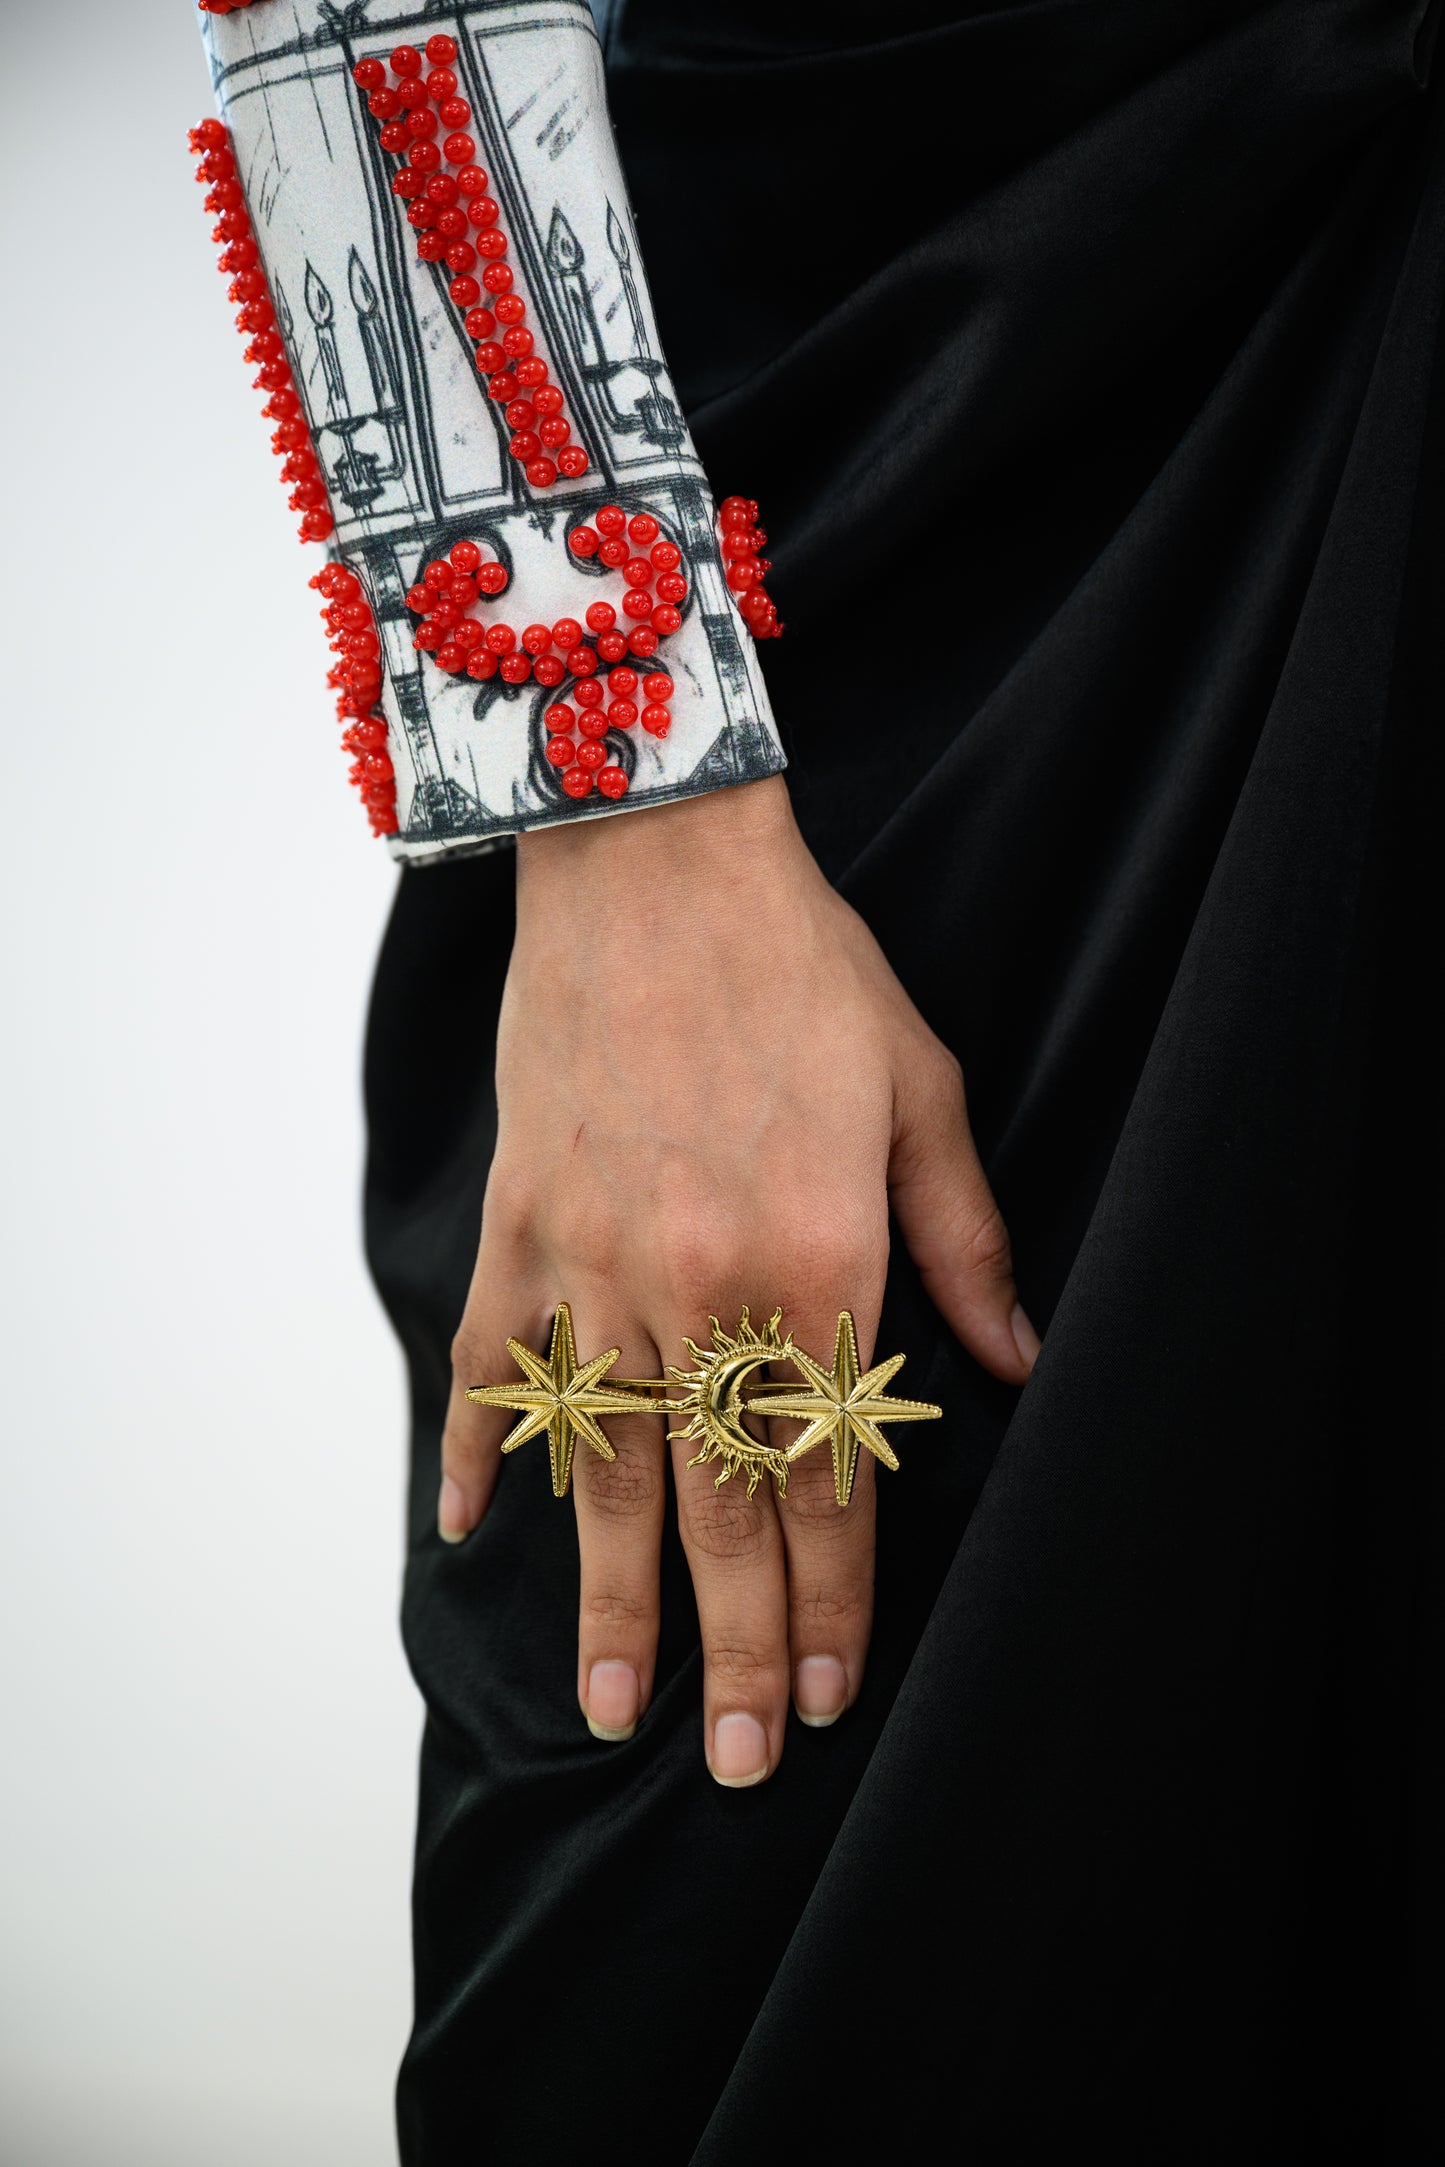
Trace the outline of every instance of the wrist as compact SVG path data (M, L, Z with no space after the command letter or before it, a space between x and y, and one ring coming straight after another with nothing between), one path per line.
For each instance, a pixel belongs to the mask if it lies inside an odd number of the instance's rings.
M673 898L680 889L697 891L719 882L731 887L755 876L756 869L784 864L795 850L803 850L782 774L611 817L570 822L524 832L516 838L518 918L540 909L552 911L559 893L575 898L624 890L634 907Z

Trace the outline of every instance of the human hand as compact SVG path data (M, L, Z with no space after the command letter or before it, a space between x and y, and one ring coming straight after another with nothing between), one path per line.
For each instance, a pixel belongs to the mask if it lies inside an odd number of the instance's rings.
M658 1377L714 1312L730 1329L745 1302L759 1321L780 1305L795 1341L828 1364L840 1309L853 1310L862 1364L871 1362L889 1251L889 1202L930 1295L966 1347L997 1378L1022 1385L1039 1343L1016 1299L1008 1239L969 1134L961 1070L910 1002L864 923L825 880L797 830L781 776L644 812L535 831L518 838L517 931L500 1018L497 1072L499 1127L474 1275L454 1349L454 1378L443 1442L439 1531L460 1541L486 1514L511 1416L466 1402L467 1386L514 1375L507 1337L540 1347L559 1299L570 1303L579 1360L620 1344L618 1374ZM605 1740L629 1736L653 1693L667 1450L672 1450L681 1535L694 1582L703 1648L705 1749L712 1774L730 1786L762 1781L779 1763L790 1691L804 1722L830 1723L857 1697L871 1628L875 1497L873 1459L862 1454L849 1509L838 1510L826 1448L792 1463L785 1498L687 1462L689 1446L666 1446L655 1416L607 1416L615 1462L579 1446L572 1471L581 1560L578 1695L592 1731ZM783 1444L800 1425L773 1421L769 1437Z

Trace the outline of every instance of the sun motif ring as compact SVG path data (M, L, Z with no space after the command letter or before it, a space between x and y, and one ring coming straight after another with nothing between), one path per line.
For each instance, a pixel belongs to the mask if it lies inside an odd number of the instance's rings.
M887 1388L906 1358L897 1354L861 1372L853 1317L847 1309L839 1313L831 1371L779 1332L781 1309L758 1331L744 1306L736 1333L730 1334L710 1315L711 1346L683 1341L693 1366L674 1367L661 1380L608 1377L621 1352L616 1346L579 1363L569 1306L558 1302L546 1359L513 1337L506 1344L523 1377L512 1384L484 1384L466 1390L468 1402L511 1409L521 1417L502 1444L507 1453L546 1431L554 1495L561 1497L569 1490L576 1443L579 1436L606 1462L617 1458L600 1418L636 1412L686 1419L667 1436L699 1447L687 1465L718 1464L715 1486L743 1473L751 1499L764 1473L772 1475L780 1496L785 1495L790 1465L826 1439L831 1447L836 1500L841 1508L850 1502L860 1445L892 1471L900 1465L881 1425L938 1418L938 1405L888 1395ZM786 1449L765 1444L745 1425L745 1417L789 1417L806 1425ZM770 1364L787 1362L799 1371L798 1381L759 1376Z

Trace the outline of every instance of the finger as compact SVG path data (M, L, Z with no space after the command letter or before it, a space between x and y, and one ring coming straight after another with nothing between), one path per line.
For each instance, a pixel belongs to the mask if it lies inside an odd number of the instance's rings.
M786 1492L777 1505L787 1562L790 1666L794 1706L803 1724L821 1728L834 1722L853 1703L861 1686L872 1625L876 1510L875 1466L872 1455L851 1426L840 1426L831 1437L819 1436L789 1467ZM832 1372L839 1357L839 1309L806 1313L792 1323L793 1338L823 1370ZM768 1424L770 1438L785 1452L808 1437L808 1424L774 1417ZM866 1314L847 1350L865 1371L872 1357L875 1323ZM840 1508L839 1493L849 1500Z
M544 1347L551 1312L547 1301L484 1235L462 1320L452 1345L452 1380L442 1442L442 1473L438 1504L438 1531L444 1541L458 1544L480 1523L490 1502L500 1470L502 1441L520 1420L519 1412L469 1403L465 1395L469 1387L526 1383L506 1343L512 1335L531 1347Z
M601 1414L598 1418L617 1457L608 1462L579 1438L573 1472L581 1572L578 1649L578 1698L589 1729L598 1740L617 1741L631 1736L649 1703L654 1685L659 1624L660 1551L665 1505L664 1425L657 1416ZM644 1328L634 1322L619 1328L615 1313L608 1314L605 1296L582 1297L574 1308L579 1364L600 1353L606 1345L621 1345L616 1375L656 1378L658 1353ZM612 1370L598 1381L610 1385Z
M889 1177L890 1197L901 1231L931 1298L964 1345L988 1371L1008 1383L1026 1381L1040 1348L1039 1337L1018 1300L1008 1234L977 1154L968 1121L961 1070L941 1049L938 1062L910 1070L898 1090Z
M706 1438L676 1440L672 1447L680 1531L696 1595L703 1660L705 1749L709 1770L720 1784L738 1789L760 1782L773 1772L781 1756L788 1704L787 1593L783 1543L769 1475L762 1473L750 1499L746 1468L719 1482L725 1466L720 1458L689 1466ZM682 1349L683 1334L698 1335L697 1318L675 1318L654 1335L670 1360L703 1371ZM705 1331L698 1344L706 1351L711 1344ZM677 1417L673 1427L684 1428L687 1417Z

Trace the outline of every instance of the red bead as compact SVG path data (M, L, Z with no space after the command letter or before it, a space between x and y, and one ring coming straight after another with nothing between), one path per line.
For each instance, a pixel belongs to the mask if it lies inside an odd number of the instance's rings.
M368 109L372 117L385 122L393 120L401 109L396 93L388 87L379 87L368 97Z
M605 736L609 727L607 715L597 706L592 706L583 710L580 719L580 728L584 736L593 739L599 739ZM588 682L595 684L595 679Z
M601 706L605 697L604 688L600 680L595 677L588 677L576 686L574 695L579 705L585 709L593 709Z
M460 276L471 272L477 261L476 252L468 241L454 241L447 247L445 260L450 270ZM468 302L478 299L480 291L474 280L468 279Z
M490 596L494 596L504 591L509 582L509 572L503 564L493 562L482 565L476 575L477 585L480 591Z
M469 337L478 341L490 341L496 328L495 319L491 311L484 307L472 307L465 316L464 327ZM498 365L503 365L500 359Z
M462 195L470 198L484 193L487 187L488 177L484 169L476 165L471 165L462 169L456 176L456 183Z
M628 786L628 778L624 769L618 765L604 767L597 776L597 786L600 793L610 799L617 800L627 793Z
M462 167L472 163L475 153L475 143L471 136L463 132L456 132L447 136L443 145L443 152L449 164Z
M500 674L507 683L517 684L527 681L531 674L532 666L531 658L524 654L514 653L503 660L500 665Z
M626 528L626 516L619 506L609 504L600 508L595 515L595 522L600 532L610 537L620 536Z
M577 755L577 747L570 736L554 735L547 742L545 749L545 757L550 764L557 767L568 767Z
M633 627L628 636L628 650L633 656L644 659L649 658L655 654L659 642L657 633L648 625L639 625Z
M423 140L413 143L407 154L410 167L420 173L429 173L435 171L440 161L440 151L435 143Z
M598 549L598 538L594 530L584 524L573 529L568 537L568 545L574 555L585 560L595 555Z
M418 76L399 80L395 87L399 103L407 112L424 109L427 104L427 95L424 84Z
M429 95L436 103L441 104L456 93L458 86L458 79L449 67L439 67L434 69L426 76L426 87Z
M198 152L202 149L213 151L224 149L228 142L227 130L217 118L207 118L189 132L191 148Z
M631 558L624 564L623 575L626 584L631 587L643 587L649 584L653 576L653 568L647 560L642 558Z
M582 627L575 619L563 618L556 621L551 628L551 637L554 644L560 649L567 650L578 644L582 637Z
M614 535L603 541L599 548L598 554L601 561L610 568L618 568L626 562L628 553L626 543Z
M722 540L722 553L725 559L731 561L743 561L755 555L755 544L753 538L748 534L733 530L724 533Z
M424 186L423 177L409 166L395 173L391 182L392 193L404 198L412 198L421 193Z
M659 523L651 514L642 513L633 516L628 523L628 533L633 542L640 545L649 544L655 540L659 532Z
M478 233L476 245L479 256L488 261L495 261L505 256L508 251L507 237L498 228L490 228Z
M500 656L511 653L516 648L516 634L510 626L499 623L486 628L485 641L489 649Z
M490 292L499 295L504 295L508 293L513 283L513 274L510 266L505 263L489 263L483 275L483 283ZM507 320L499 308L498 315L500 320Z
M435 650L440 646L443 636L441 629L428 620L418 627L413 636L413 647L418 650Z
M432 141L438 133L439 125L437 116L426 106L415 106L408 112L406 126L413 141Z
M538 658L534 665L533 673L537 682L548 689L553 688L562 682L567 673L563 662L555 656L548 655Z
M542 449L540 439L534 431L520 431L511 437L509 445L509 454L525 467L538 458Z
M672 677L664 671L656 671L648 674L643 680L643 689L649 701L655 703L664 703L671 697L675 689Z
M538 488L548 488L556 482L558 470L554 461L544 454L531 460L525 468L527 479L532 486Z
M391 70L395 75L403 77L419 76L422 69L422 56L415 48L408 45L400 45L392 51L390 59Z
M547 362L534 354L517 362L516 367L519 382L533 389L545 385L548 374Z
M444 237L432 231L426 231L420 235L417 246L419 260L428 263L440 262L446 253L447 247Z
M748 623L754 626L775 612L773 603L760 586L755 585L740 597L739 609Z
M608 706L607 712L609 724L613 727L621 729L629 728L636 722L638 711L635 703L628 699L619 698L611 701Z
M464 97L454 96L440 103L438 110L442 125L449 131L455 132L464 129L472 117L470 105Z
M726 570L726 581L729 588L738 593L745 592L756 580L758 576L755 564L749 561L731 563Z
M443 206L438 209L435 221L436 230L451 243L464 238L467 230L465 216L454 207ZM429 183L427 191L427 199L435 201ZM445 176L433 176L434 180Z
M506 370L500 370L491 377L488 386L489 397L500 404L505 404L516 397L518 388L515 375Z
M576 728L576 716L573 710L563 702L549 707L545 713L544 720L549 731L553 733L570 733Z
M471 276L459 276L452 280L449 287L450 298L454 304L460 307L466 307L478 300L480 293L478 282Z
M477 591L475 581L459 572L444 591L448 602L452 607L463 610L473 605L477 599Z
M474 619L466 618L455 630L453 637L454 643L469 651L474 647L484 642L484 627Z
M653 598L648 590L634 587L628 589L622 599L621 607L624 614L635 621L641 622L651 619L654 614Z
M472 651L468 658L466 672L471 678L481 681L488 680L497 673L497 659L483 643Z
M665 736L670 728L671 720L670 712L667 707L653 701L644 707L641 714L642 727L653 736Z
M628 644L624 635L619 632L609 632L599 635L597 643L597 654L601 661L611 664L622 661L627 652Z
M664 573L657 578L656 591L660 600L669 603L681 603L685 598L687 590L686 580L678 573Z
M499 215L499 206L495 200L482 192L472 198L467 205L467 215L472 225L479 229L487 229L494 226Z
M756 513L756 505L739 496L733 495L725 499L719 508L719 518L724 526L750 524Z
M497 320L508 327L522 324L526 314L526 306L521 297L508 292L495 303Z
M567 671L573 676L580 679L589 677L596 671L598 664L597 654L588 646L580 644L566 656ZM582 694L579 686L577 697L581 700Z
M449 641L437 650L435 659L439 667L451 672L458 672L465 666L465 650L453 641Z
M586 609L586 620L590 629L597 633L610 631L616 624L617 613L612 605L604 601L596 601Z
M651 611L650 624L660 637L668 637L680 628L682 621L681 612L674 606L667 603L660 603Z
M436 206L423 195L418 197L409 204L406 214L407 223L415 231L424 231L434 227L439 214Z
M516 327L504 333L503 344L508 356L514 359L521 359L531 354L534 341L532 332L524 327Z
M570 426L564 417L549 417L539 424L539 433L542 444L551 452L555 453L565 446L566 441L570 434Z
M560 472L569 478L578 478L587 471L589 463L588 455L582 447L569 445L559 452L557 462Z
M620 665L609 671L608 682L609 691L618 696L629 696L635 691L638 683L637 672L625 665Z
M526 399L519 398L509 403L505 411L505 419L509 427L514 430L531 430L536 425L536 410Z
M544 385L535 392L535 402L538 413L545 416L555 416L561 413L564 403L563 394L557 386Z
M563 789L569 797L576 799L584 798L590 794L593 786L591 776L579 765L574 765L564 772L561 779Z
M575 747L575 757L578 765L586 770L595 772L607 763L607 753L604 743L587 737L580 745Z
M456 61L457 51L457 44L450 36L443 34L435 34L427 40L425 49L427 59L437 66L449 66Z
M502 369L505 363L505 355L499 342L489 339L478 346L474 359L477 369L484 374L492 375Z
M524 628L521 637L521 643L528 653L535 656L545 653L552 643L552 634L549 626L539 623L534 623Z

